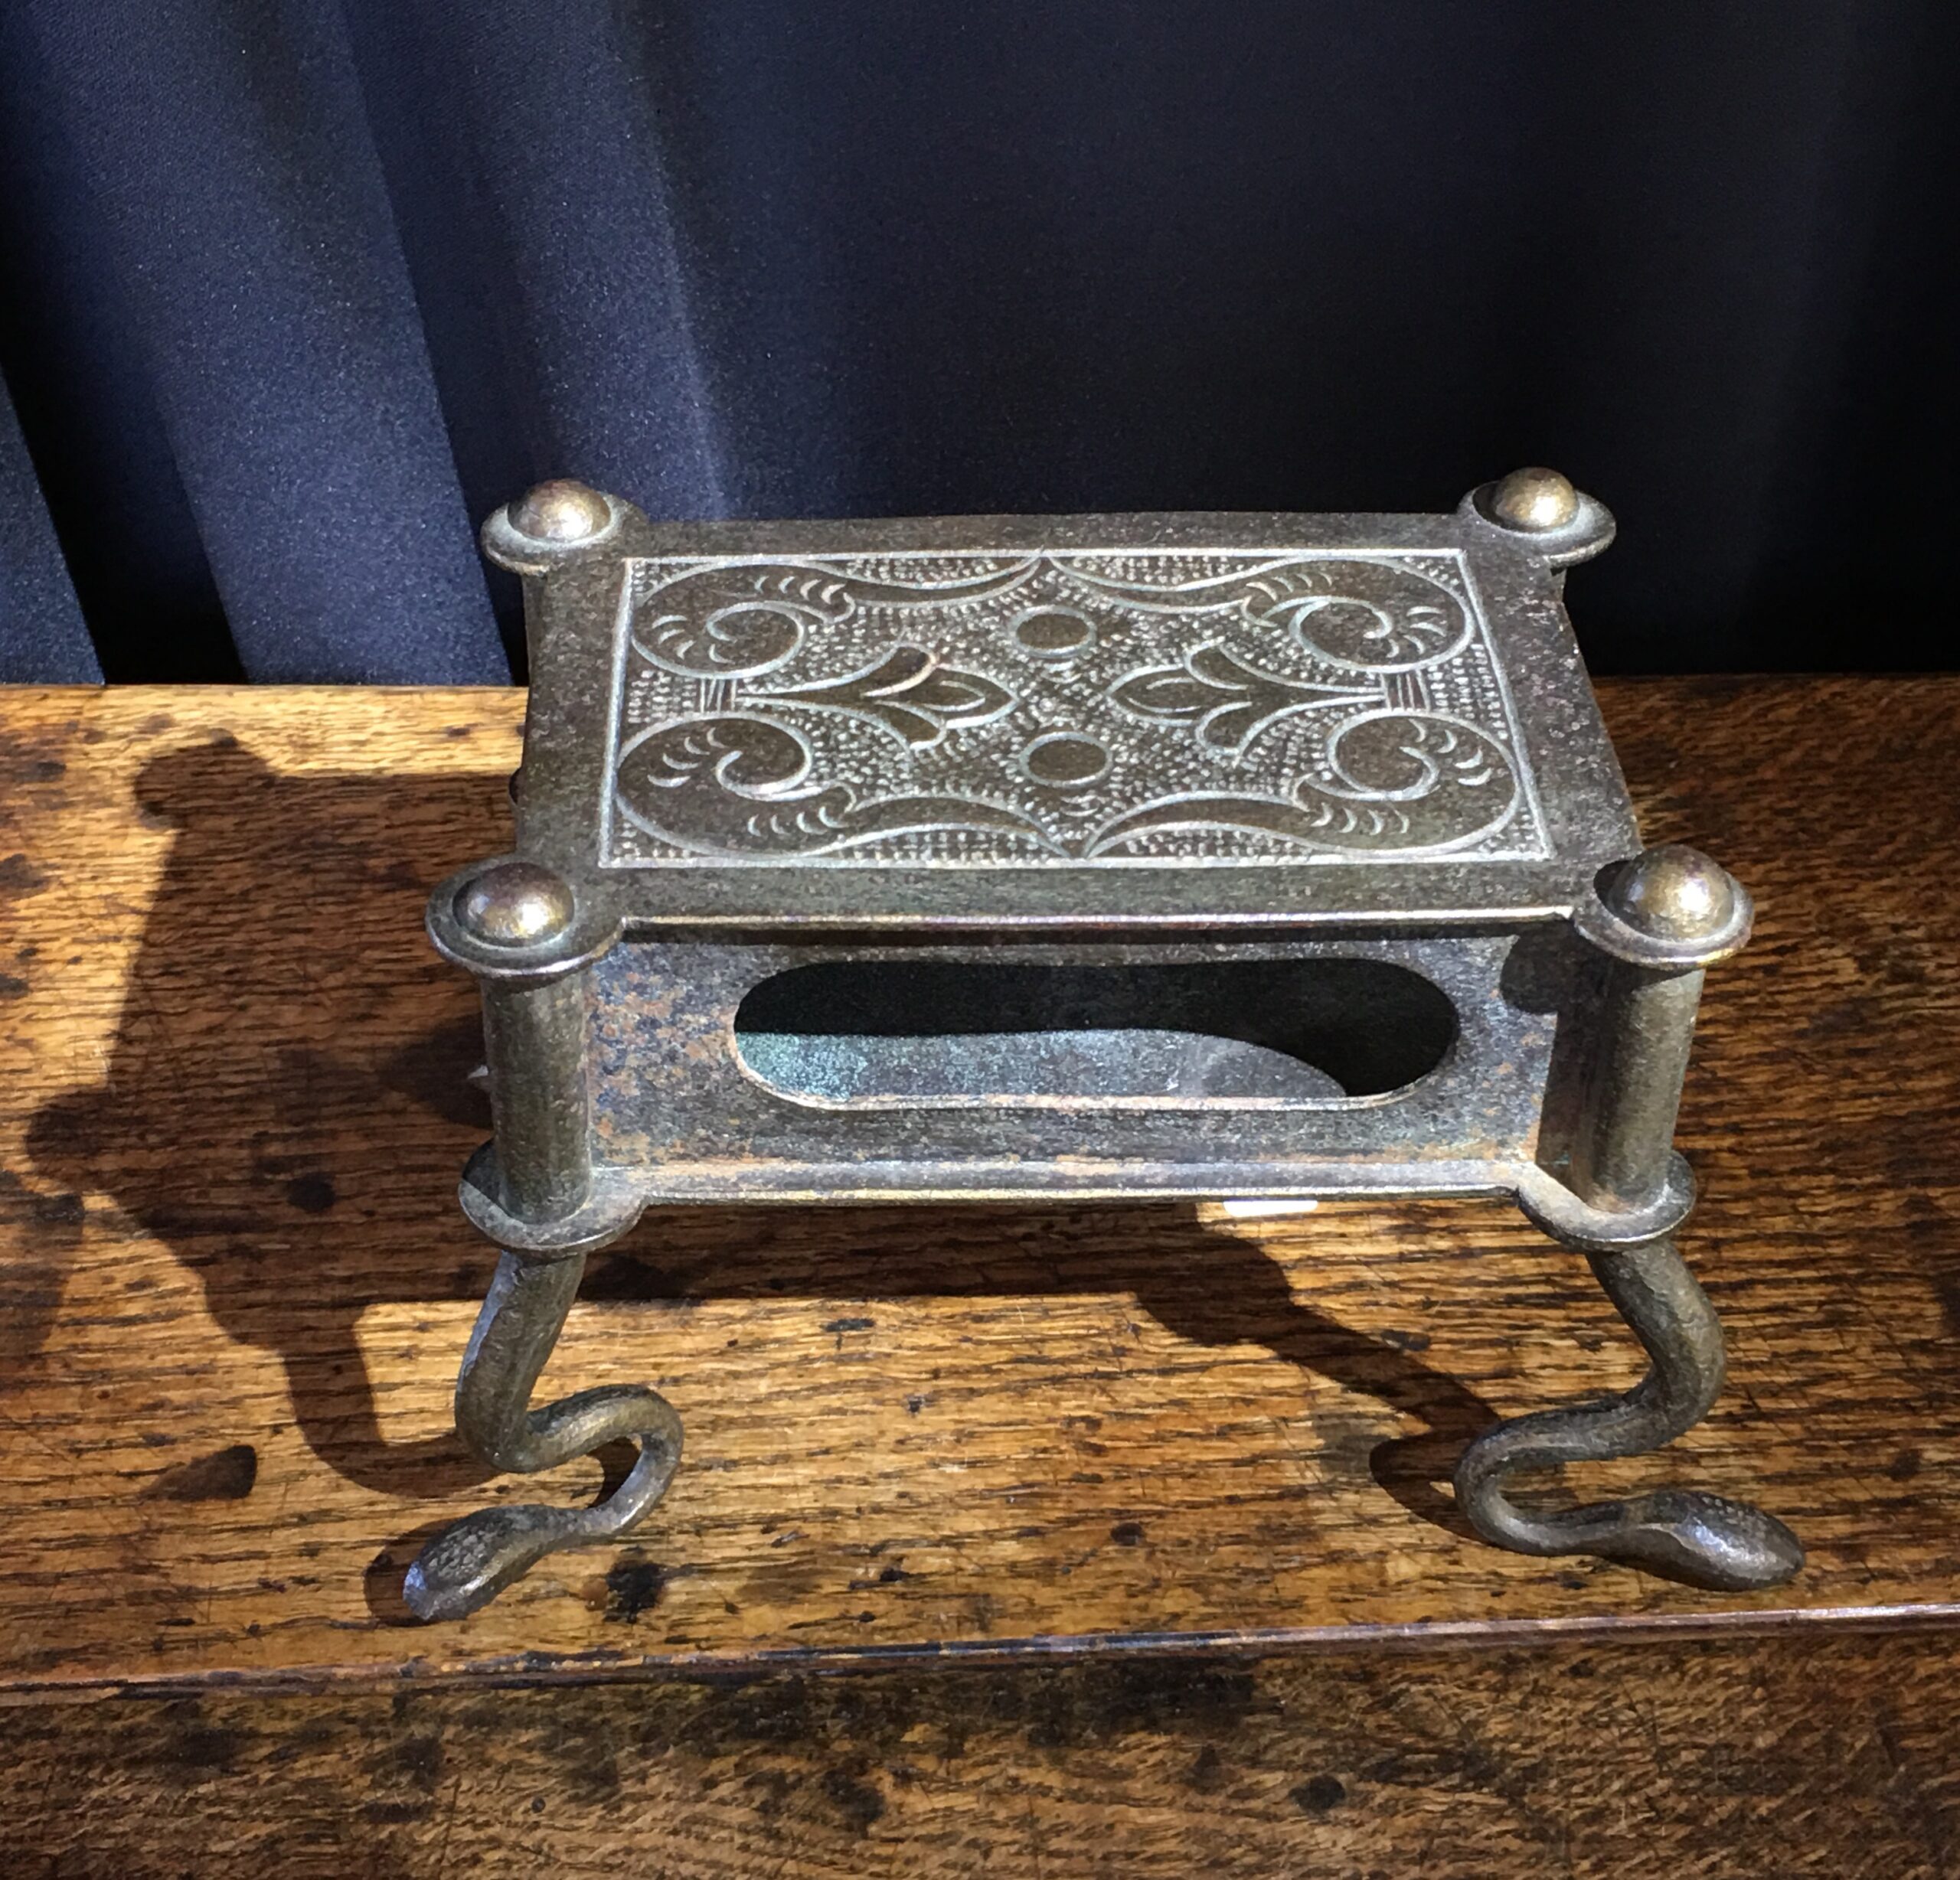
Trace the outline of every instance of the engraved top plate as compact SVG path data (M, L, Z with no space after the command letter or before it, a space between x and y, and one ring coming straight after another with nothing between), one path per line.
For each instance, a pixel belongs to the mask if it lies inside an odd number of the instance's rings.
M1278 915L1413 905L1391 877L1442 869L1482 889L1439 898L1469 908L1547 905L1632 842L1630 815L1547 566L1489 524L1459 517L1112 517L651 527L632 511L605 548L554 570L545 582L523 808L550 850L628 902L673 917L1132 917Z
M635 559L618 645L604 864L1048 867L1256 865L1465 853L1530 859L1548 855L1501 673L1461 552L1387 555L1105 549L985 556L928 551L803 559Z

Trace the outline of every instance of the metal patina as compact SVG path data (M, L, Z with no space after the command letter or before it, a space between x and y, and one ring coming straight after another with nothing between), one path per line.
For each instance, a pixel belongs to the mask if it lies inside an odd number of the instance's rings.
M505 1252L458 1383L460 1431L496 1467L531 1472L630 1438L639 1463L596 1508L501 1507L466 1518L423 1551L406 1591L424 1618L469 1612L553 1550L622 1533L659 1498L679 1460L679 1419L652 1390L619 1386L529 1407L589 1254L657 1203L1494 1193L1511 1196L1553 1239L1583 1253L1652 1359L1635 1390L1503 1423L1470 1445L1456 1474L1459 1500L1480 1535L1521 1552L1595 1552L1724 1589L1772 1585L1802 1564L1795 1538L1756 1509L1686 1490L1541 1513L1509 1499L1514 1471L1655 1449L1703 1416L1723 1380L1720 1328L1672 1243L1694 1193L1671 1140L1704 970L1747 940L1749 897L1716 863L1682 847L1640 852L1633 815L1562 606L1563 570L1611 540L1611 516L1554 472L1526 469L1472 493L1452 516L1204 515L655 525L623 501L564 481L540 486L485 525L486 552L524 577L533 683L511 854L462 871L431 897L435 943L480 981L495 1134L465 1172L464 1210Z

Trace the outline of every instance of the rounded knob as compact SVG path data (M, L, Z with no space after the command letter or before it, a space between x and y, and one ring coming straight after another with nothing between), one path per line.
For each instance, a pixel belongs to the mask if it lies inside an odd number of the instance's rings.
M1566 527L1575 520L1579 511L1579 498L1571 481L1557 472L1540 466L1515 470L1500 481L1489 493L1488 509L1492 518L1507 527L1528 533L1543 533Z
M475 938L497 945L525 946L547 941L567 928L573 916L574 899L570 886L552 870L535 863L518 860L498 863L475 878L458 893L454 906L458 925Z
M1671 844L1649 850L1628 864L1615 878L1602 898L1611 911L1640 932L1664 940L1693 941L1707 938L1723 932L1737 918L1739 889L1734 879L1720 865L1692 847Z
M577 542L600 533L611 521L611 511L604 495L583 484L570 479L554 479L539 484L508 507L508 517L511 527L518 534L538 541L562 544Z

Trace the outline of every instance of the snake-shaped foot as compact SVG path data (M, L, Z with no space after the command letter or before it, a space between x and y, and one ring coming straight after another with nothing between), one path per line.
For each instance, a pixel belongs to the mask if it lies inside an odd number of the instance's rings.
M583 1272L582 1258L534 1262L504 1253L463 1358L456 1391L456 1427L473 1452L501 1470L528 1474L552 1467L624 1438L637 1441L640 1454L624 1480L610 1496L590 1509L566 1509L530 1504L488 1509L463 1518L433 1539L410 1569L403 1590L407 1604L423 1621L457 1619L486 1604L549 1553L610 1538L631 1529L665 1493L679 1461L682 1431L678 1415L655 1391L638 1386L614 1386L583 1391L534 1411L528 1408L531 1392L554 1347Z
M1653 1369L1633 1391L1594 1402L1528 1415L1501 1424L1473 1443L1461 1459L1454 1478L1458 1502L1481 1536L1498 1545L1534 1556L1589 1553L1626 1562L1705 1588L1733 1591L1770 1587L1789 1578L1804 1563L1802 1545L1785 1525L1757 1508L1710 1493L1669 1489L1555 1512L1522 1510L1504 1493L1504 1479L1519 1470L1640 1454L1657 1449L1698 1422L1719 1395L1726 1372L1721 1328L1707 1298L1668 1239L1633 1249L1589 1256L1595 1275L1648 1353Z

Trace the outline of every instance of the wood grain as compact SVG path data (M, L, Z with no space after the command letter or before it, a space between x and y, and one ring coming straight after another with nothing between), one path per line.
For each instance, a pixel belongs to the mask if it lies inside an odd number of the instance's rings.
M1582 1487L1687 1480L1760 1502L1802 1533L1811 1565L1775 1594L1717 1596L1594 1562L1521 1560L1465 1538L1446 1487L1455 1451L1493 1416L1630 1381L1637 1356L1579 1262L1495 1203L1351 1206L1246 1222L1181 1207L669 1211L596 1262L546 1385L652 1380L686 1418L689 1451L672 1493L629 1546L563 1558L459 1626L408 1625L399 1579L423 1538L487 1496L592 1493L600 1462L539 1482L488 1480L448 1433L452 1372L492 1261L453 1206L456 1173L486 1127L464 1078L476 1058L473 990L427 949L420 920L428 884L504 842L521 699L510 694L247 690L13 693L0 707L0 1687L126 1689L509 1676L623 1677L664 1669L1092 1650L1104 1653L1578 1631L1948 1620L1960 1614L1960 683L1940 680L1644 683L1602 688L1651 837L1693 837L1743 876L1762 906L1758 940L1713 977L1682 1127L1707 1197L1684 1242L1730 1327L1731 1382L1709 1421L1663 1457L1590 1471Z
M1153 1879L1201 1872L1225 1880L1944 1880L1960 1868L1960 1663L1950 1640L1834 1638L1205 1663L1178 1658L641 1686L129 1699L0 1710L0 1846L10 1873L72 1880L433 1880L456 1874L661 1876L662 1880L986 1876L986 1880Z

